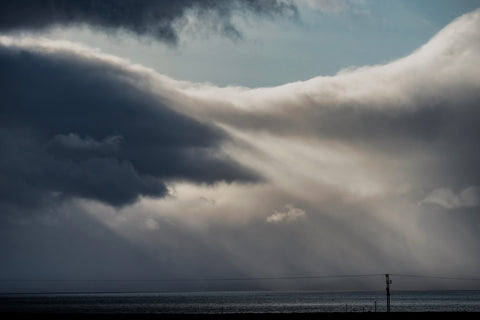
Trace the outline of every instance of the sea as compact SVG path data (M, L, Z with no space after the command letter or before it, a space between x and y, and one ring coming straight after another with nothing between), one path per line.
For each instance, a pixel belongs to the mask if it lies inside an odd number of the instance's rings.
M227 314L250 313L299 313L336 312L386 312L386 297L385 292L255 292L200 292L178 293L87 293L49 294L0 294L0 312L66 313L127 314L152 314L156 313L167 314ZM391 294L391 312L480 312L480 291L396 291Z

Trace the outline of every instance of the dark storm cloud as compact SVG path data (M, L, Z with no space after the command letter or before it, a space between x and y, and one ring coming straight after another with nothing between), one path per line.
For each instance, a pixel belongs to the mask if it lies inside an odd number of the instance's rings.
M221 131L180 114L167 107L168 101L160 101L132 84L132 76L119 68L100 62L89 61L73 56L49 55L2 48L0 52L0 95L1 99L0 112L0 202L3 208L32 207L66 198L81 197L99 200L117 206L133 202L141 195L161 197L168 193L164 180L187 180L199 183L213 183L217 181L252 181L255 177L217 150L218 146L226 137Z
M71 0L47 0L43 1L29 0L14 1L2 1L0 5L0 30L8 31L13 30L28 30L33 31L56 25L68 25L84 23L94 26L113 30L118 29L124 29L140 35L148 35L167 42L176 43L178 37L177 32L173 24L183 17L190 8L202 19L208 19L210 25L217 31L231 37L239 37L240 33L231 20L233 12L250 12L256 14L271 16L287 14L296 15L295 5L276 0L183 0L169 1L147 0L140 1L128 0L79 1Z

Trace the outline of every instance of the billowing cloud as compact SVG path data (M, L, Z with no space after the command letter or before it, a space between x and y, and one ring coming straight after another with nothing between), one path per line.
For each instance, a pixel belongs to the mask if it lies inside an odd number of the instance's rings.
M409 56L387 64L340 71L336 76L317 78L270 88L217 87L212 85L175 81L148 69L94 50L44 39L12 36L1 38L2 98L1 136L2 203L54 202L66 195L68 200L61 203L62 210L80 213L93 219L139 247L157 262L162 274L199 277L318 274L409 272L433 274L477 274L480 266L478 226L478 187L480 183L479 123L480 77L476 67L480 58L480 9L458 19ZM0 250L11 267L12 250ZM260 288L276 288L275 284L256 283ZM284 222L296 217L295 223L265 223L269 220ZM385 282L375 282L366 287L376 289ZM262 179L260 183L252 172L260 173ZM456 209L454 216L444 209ZM316 288L327 288L322 282ZM296 205L284 208L285 203Z
M178 27L188 22L183 19L187 13L191 12L204 21L203 25L210 25L210 29L234 38L241 37L240 32L232 21L233 12L247 12L259 15L271 16L286 15L296 15L296 9L294 5L285 1L271 0L230 0L226 1L194 0L158 1L154 0L140 1L123 0L111 1L91 1L57 0L40 1L23 0L19 1L3 1L0 5L0 31L23 30L36 31L56 25L66 25L83 24L115 31L122 29L141 35L146 35L154 37L159 40L171 43L176 43L178 39Z
M167 100L158 100L149 92L140 88L134 76L118 66L76 55L66 56L1 47L0 54L2 103L0 109L1 115L0 146L2 155L0 168L2 205L28 207L75 197L95 199L117 206L133 202L140 196L164 197L167 193L166 180L189 180L201 183L213 183L219 181L251 181L254 176L234 162L218 147L227 137L221 130L178 113L169 108Z
M149 218L145 220L145 228L148 230L157 230L159 227L158 222L155 220L151 218Z
M447 188L438 188L432 191L422 202L427 203L434 204L447 209L455 209L473 207L478 207L480 204L480 191L478 187L471 186L462 190L457 193Z
M296 220L305 218L306 216L305 211L301 209L297 208L290 204L286 204L288 205L285 205L285 211L277 211L273 214L272 215L267 217L266 221L270 223L292 222Z
M425 45L407 57L387 64L342 71L334 77L318 77L307 81L292 83L277 87L252 89L242 88L221 89L204 86L187 88L188 96L200 100L202 108L181 107L190 114L196 114L199 119L215 119L234 135L265 153L264 157L255 156L250 148L243 155L253 165L258 165L267 176L270 169L272 179L278 179L278 169L292 170L285 185L293 184L297 175L301 182L322 180L343 190L356 189L358 194L378 194L375 190L383 192L396 189L405 191L407 187L431 190L440 185L456 188L478 184L480 156L478 145L480 112L477 106L480 99L479 75L472 66L478 64L480 52L480 11L477 10L458 19L441 31ZM278 161L279 167L272 169Z

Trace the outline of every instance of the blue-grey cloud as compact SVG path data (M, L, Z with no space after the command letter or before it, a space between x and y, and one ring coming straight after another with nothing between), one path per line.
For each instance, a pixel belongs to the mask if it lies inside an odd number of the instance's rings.
M254 181L256 177L217 149L227 136L220 130L175 112L168 107L168 103L133 85L131 76L112 65L84 60L74 56L66 57L2 48L0 52L0 95L2 100L0 108L0 148L2 156L0 160L0 203L4 206L34 207L42 203L55 202L65 198L80 197L99 200L117 206L133 202L140 196L164 197L167 193L166 180L187 180L199 183L213 183L219 181Z
M292 4L276 0L230 0L226 1L204 0L184 0L168 1L146 0L139 1L125 0L92 1L64 0L53 0L39 1L29 0L11 1L1 1L0 8L0 30L6 31L17 30L28 30L33 31L57 25L85 24L110 30L124 29L140 35L152 36L159 40L171 43L176 43L178 39L177 31L174 25L185 15L188 10L193 10L202 20L209 20L208 24L221 33L227 36L237 38L241 36L240 32L232 21L233 12L246 12L268 16L287 15L296 15L296 7Z

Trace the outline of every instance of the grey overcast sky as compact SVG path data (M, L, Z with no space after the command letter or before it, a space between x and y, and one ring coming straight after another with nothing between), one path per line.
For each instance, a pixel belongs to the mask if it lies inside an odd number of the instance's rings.
M157 279L228 278L401 273L480 278L480 125L480 1L410 1L338 0L112 1L0 1L0 262L0 292L227 290L342 290L383 290L384 280L364 278L353 281L316 281L180 282L147 281ZM395 280L395 289L479 289L479 283L425 279L412 282Z

